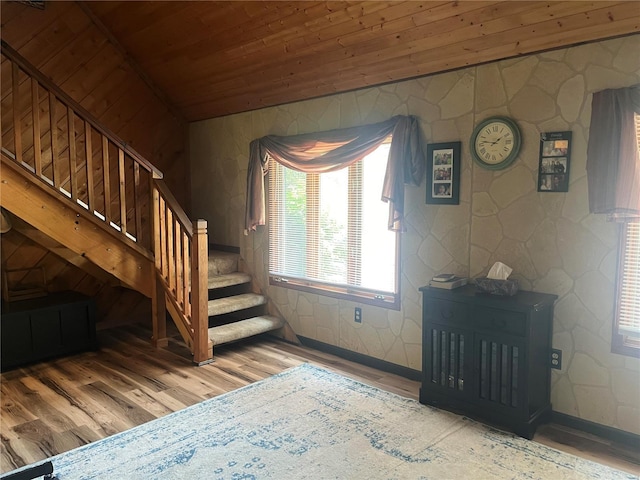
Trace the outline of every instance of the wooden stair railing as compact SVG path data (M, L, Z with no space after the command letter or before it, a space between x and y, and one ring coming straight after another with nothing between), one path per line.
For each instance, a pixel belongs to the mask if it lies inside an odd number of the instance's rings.
M166 301L159 300L158 309L165 303L183 338L194 355L194 362L198 364L208 363L212 360L213 346L208 339L208 255L207 222L203 220L192 223L181 208L176 209L177 202L162 180L154 182L153 196L155 235L155 249L156 281L161 283L163 288L158 292L166 297ZM154 325L154 338L165 338L164 324L159 320Z
M213 354L208 342L207 289L207 243L206 222L200 219L194 226L162 180L162 173L123 141L97 121L92 115L55 85L2 40L0 69L1 89L0 129L2 162L24 177L31 177L33 183L57 198L155 264L155 277L148 280L151 288L137 288L146 295L152 296L154 345L166 344L165 311L169 311L194 356L194 362L200 364L210 361Z

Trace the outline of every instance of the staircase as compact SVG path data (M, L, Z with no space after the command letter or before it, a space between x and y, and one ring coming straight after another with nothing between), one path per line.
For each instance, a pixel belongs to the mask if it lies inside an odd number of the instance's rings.
M266 309L266 298L262 295L251 292L251 276L238 271L238 259L239 255L225 252L210 252L208 258L208 317L209 321L208 338L214 347L223 344L232 342L282 328L286 323L280 318L263 314Z
M284 320L266 314L266 298L252 291L251 276L238 271L239 255L221 252L208 252L207 221L201 220L191 221L164 183L162 173L106 128L10 47L2 40L3 91L2 95L1 202L1 206L43 234L40 244L51 245L68 257L88 268L87 261L104 271L106 275L152 299L153 344L158 347L167 345L166 320L168 312L193 355L193 361L199 365L212 362L214 346L283 328Z

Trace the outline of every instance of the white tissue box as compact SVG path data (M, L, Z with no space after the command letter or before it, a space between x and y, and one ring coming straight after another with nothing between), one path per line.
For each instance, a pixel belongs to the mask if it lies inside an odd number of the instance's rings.
M502 280L483 277L481 278L476 278L475 283L478 290L482 293L487 293L495 295L510 296L515 295L519 288L518 280L512 279Z

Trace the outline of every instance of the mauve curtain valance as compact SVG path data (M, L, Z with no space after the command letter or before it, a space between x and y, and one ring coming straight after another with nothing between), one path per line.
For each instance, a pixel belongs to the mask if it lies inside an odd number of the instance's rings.
M592 109L587 156L587 168L589 195L589 207L591 213L604 213L616 220L640 220L640 164L634 114L640 114L640 84L625 88L609 89L594 93L592 103Z
M391 134L392 139L386 173L381 198L390 203L389 220L389 229L397 231L402 230L404 203L404 184L419 185L424 174L425 163L422 149L420 132L417 119L411 116L396 116L386 121L374 124L315 133L286 136L269 135L251 142L247 179L247 198L245 220L245 233L265 224L266 208L264 178L268 172L268 159L272 158L286 167L306 173L324 173L342 169L356 162L375 150Z

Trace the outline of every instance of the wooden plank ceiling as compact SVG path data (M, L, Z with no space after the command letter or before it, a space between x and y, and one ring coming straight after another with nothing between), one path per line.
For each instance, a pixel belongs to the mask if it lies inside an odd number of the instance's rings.
M638 32L640 23L640 5L637 1L565 2L517 1L436 1L290 2L282 1L146 2L84 2L84 9L115 38L148 77L190 121L226 115L415 77L505 58Z

